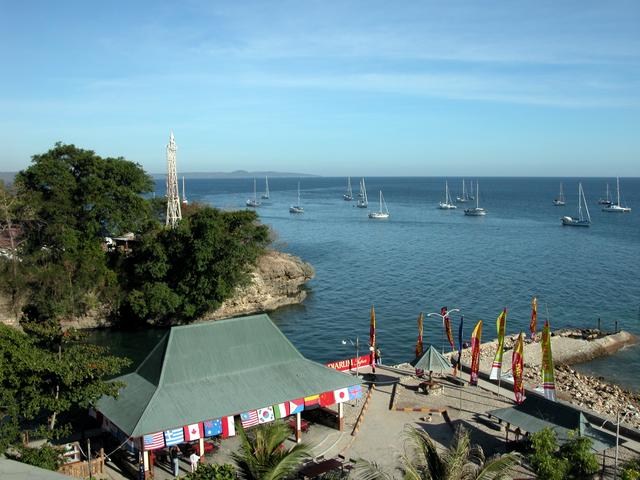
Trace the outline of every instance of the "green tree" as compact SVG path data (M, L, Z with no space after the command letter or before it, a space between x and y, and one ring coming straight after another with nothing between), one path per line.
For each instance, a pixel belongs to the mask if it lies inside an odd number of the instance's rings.
M307 446L303 444L297 444L287 450L283 444L290 434L289 426L281 422L275 422L261 425L253 429L248 434L239 424L237 428L241 442L240 450L231 454L236 465L240 478L248 480L281 480L289 477L299 469L305 459L309 458L309 451Z
M570 432L569 438L563 445L559 446L556 434L551 428L546 428L531 435L531 452L528 457L529 463L540 478L547 478L551 480L559 480L571 478L576 479L588 478L598 471L599 466L597 458L592 449L592 440L587 437L581 436L576 432Z
M550 428L546 428L531 435L531 444L532 452L528 458L530 464L539 477L551 480L562 480L567 477L570 466L566 459L562 458L557 455L559 448L555 432Z
M200 463L196 471L185 476L185 480L234 480L237 478L235 469L232 465L226 464L206 464Z
M495 480L509 478L508 473L517 463L517 458L510 454L486 459L482 448L478 446L472 446L468 432L461 427L456 429L452 443L445 451L439 452L435 444L427 432L413 427L408 427L404 434L408 441L408 446L401 458L403 478L410 480ZM393 479L393 475L383 471L379 466L372 462L360 461L358 467L360 478L367 480L374 480Z
M48 470L57 471L63 462L62 452L61 448L45 444L36 448L19 445L16 448L16 455L10 455L15 459L21 462Z
M167 229L159 226L146 232L127 262L121 282L126 283L129 292L125 302L126 313L122 317L132 317L142 320L152 319L159 322L173 317L187 322L216 308L232 295L236 287L249 280L249 271L270 240L267 227L258 223L255 212L249 211L224 212L210 207L201 207L185 218L173 229Z
M92 151L58 143L45 154L32 156L32 165L16 176L17 193L24 210L19 212L25 241L20 253L26 269L30 293L28 314L34 319L53 318L79 314L117 297L116 275L108 268L102 243L104 236L138 230L149 222L150 214L148 203L141 194L152 190L152 180L139 165L121 158L102 158Z
M621 477L622 480L640 480L640 459L634 459L624 464L622 468Z
M128 360L109 355L105 348L80 342L76 334L62 331L56 321L24 323L26 334L0 324L0 389L3 398L12 400L2 408L2 414L14 425L18 424L48 438L57 438L69 432L69 425L58 422L61 417L67 421L78 410L85 409L103 395L115 396L122 384L115 382L108 382L104 379L117 375L124 366L128 365ZM8 429L3 441L4 446L16 440L15 429Z

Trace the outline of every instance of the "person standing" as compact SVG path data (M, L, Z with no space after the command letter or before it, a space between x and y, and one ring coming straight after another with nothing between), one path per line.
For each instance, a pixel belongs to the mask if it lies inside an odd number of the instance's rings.
M198 463L200 458L195 451L189 457L191 465L191 471L192 473L196 471L198 466Z
M169 452L171 461L172 462L173 470L174 477L178 477L179 473L179 451L178 449L175 445L170 448Z

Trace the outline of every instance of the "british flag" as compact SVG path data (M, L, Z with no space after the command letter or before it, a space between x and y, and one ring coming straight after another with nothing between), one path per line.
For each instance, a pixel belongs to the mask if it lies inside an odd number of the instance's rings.
M258 414L256 410L251 410L240 415L242 427L246 428L251 427L257 425L259 422Z
M164 447L165 445L163 432L159 432L151 434L144 435L144 449L145 451L157 449Z

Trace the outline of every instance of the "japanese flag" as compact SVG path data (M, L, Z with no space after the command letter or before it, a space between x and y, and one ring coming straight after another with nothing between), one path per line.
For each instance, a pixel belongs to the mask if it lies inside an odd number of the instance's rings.
M340 403L345 402L349 400L349 393L348 388L342 388L344 389L339 389L334 391L335 403Z

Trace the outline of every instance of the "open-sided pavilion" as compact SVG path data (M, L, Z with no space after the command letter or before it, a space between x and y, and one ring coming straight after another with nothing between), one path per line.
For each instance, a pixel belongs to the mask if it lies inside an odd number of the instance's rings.
M110 429L133 440L141 451L145 470L149 469L148 450L169 444L166 433L196 424L200 425L199 439L200 451L204 450L202 422L218 420L232 429L238 415L265 409L277 412L276 417L296 414L297 438L300 439L300 405L319 403L318 395L328 406L335 397L341 427L343 415L342 403L345 391L360 384L358 377L336 371L304 357L265 314L172 327L134 372L115 379L126 383L117 398L103 397L96 406L96 410L102 415Z

